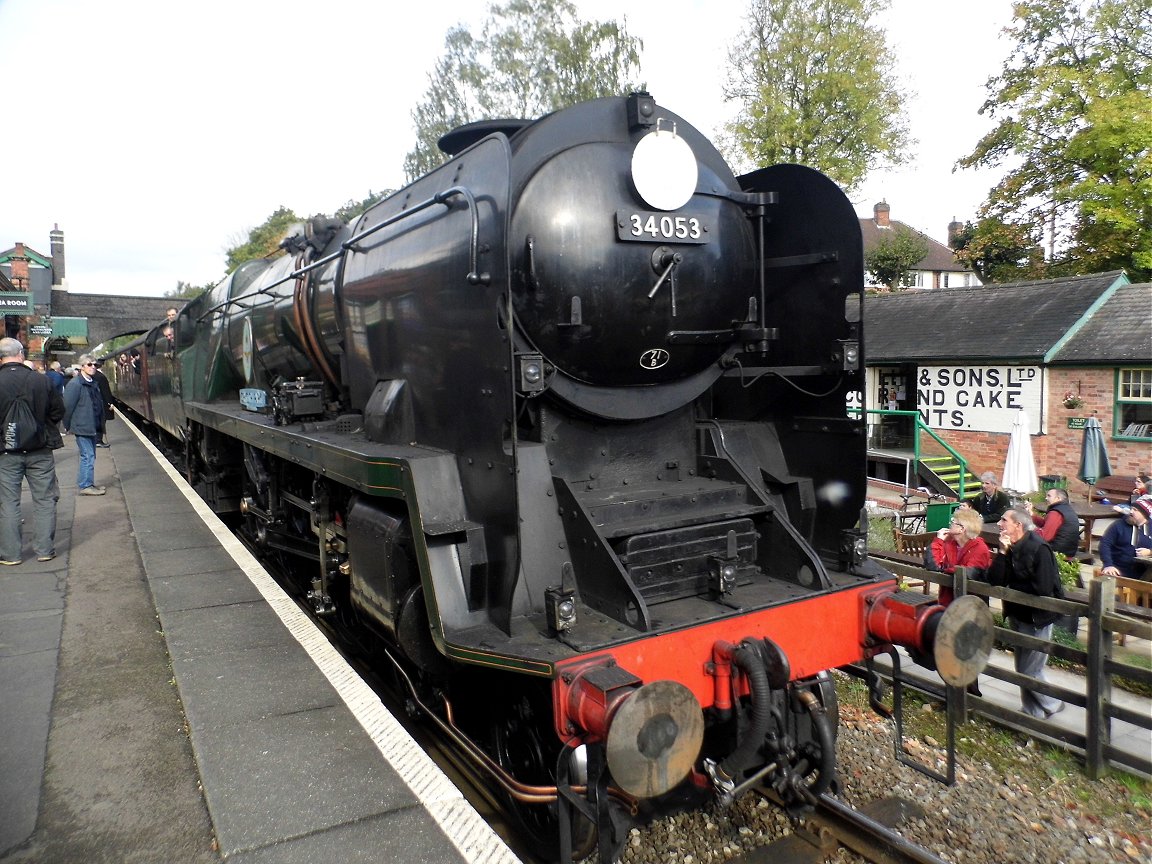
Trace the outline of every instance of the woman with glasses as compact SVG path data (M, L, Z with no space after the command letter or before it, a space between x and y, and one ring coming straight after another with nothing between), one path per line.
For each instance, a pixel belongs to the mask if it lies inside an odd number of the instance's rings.
M98 438L103 421L104 401L94 377L96 365L91 357L85 356L80 358L79 373L67 383L64 393L65 412L63 420L64 429L75 436L79 453L77 477L78 494L88 496L105 495L105 488L94 484L95 452Z
M938 531L929 548L931 559L927 567L941 572L952 574L958 566L978 568L985 570L991 565L991 553L981 534L983 522L979 513L970 509L959 509L954 512L949 526ZM939 593L939 602L945 606L953 600L954 592L951 587L941 586Z

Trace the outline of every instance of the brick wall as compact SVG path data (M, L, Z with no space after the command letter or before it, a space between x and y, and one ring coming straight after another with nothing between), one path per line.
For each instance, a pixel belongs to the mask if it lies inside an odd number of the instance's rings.
M1110 367L1083 369L1048 368L1048 390L1045 396L1047 434L1032 436L1032 447L1038 475L1065 475L1072 495L1086 495L1088 486L1076 477L1079 468L1084 430L1068 428L1068 418L1096 416L1102 427L1113 475L1131 475L1152 469L1152 447L1146 442L1125 442L1113 440L1115 369ZM1006 461L1009 435L985 432L967 432L936 429L937 434L970 462L970 470L976 475L989 470L1001 475ZM1070 409L1063 407L1063 396L1068 390L1078 394L1084 403L1080 408Z

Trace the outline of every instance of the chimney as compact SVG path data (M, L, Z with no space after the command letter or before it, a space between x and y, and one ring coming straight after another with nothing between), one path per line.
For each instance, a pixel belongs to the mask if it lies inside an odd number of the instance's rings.
M18 291L25 292L30 290L28 260L23 242L15 243L14 256L10 259L11 267L11 281Z
M889 221L890 207L884 200L874 205L874 218L875 224L879 227L889 227Z
M65 279L64 233L59 229L58 224L54 224L54 228L50 233L50 241L52 265L52 283L53 287L63 286Z
M947 232L948 246L952 248L955 237L961 233L964 227L963 223L954 219L947 225Z

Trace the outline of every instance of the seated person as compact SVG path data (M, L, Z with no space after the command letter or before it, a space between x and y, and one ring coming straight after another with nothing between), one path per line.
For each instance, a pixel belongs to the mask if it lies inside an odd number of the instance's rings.
M1069 501L1066 489L1054 488L1046 492L1047 511L1045 515L1035 514L1030 501L1026 502L1025 506L1040 534L1053 550L1069 558L1075 557L1079 546L1080 538L1079 520Z
M978 513L970 509L957 509L953 514L949 526L938 531L929 548L930 560L926 562L926 568L952 574L958 566L978 568L985 570L991 565L991 553L981 534L983 524ZM939 602L947 606L954 597L953 588L941 585L939 592Z
M1116 520L1108 527L1100 541L1099 552L1102 563L1102 574L1108 576L1120 576L1136 579L1152 579L1152 568L1136 563L1135 558L1152 558L1152 498L1144 497L1133 504L1123 520Z
M979 513L984 523L997 523L1004 512L1010 507L1011 503L1007 494L999 489L998 478L994 472L985 472L980 476L982 488L982 492L968 499L961 507L969 507Z

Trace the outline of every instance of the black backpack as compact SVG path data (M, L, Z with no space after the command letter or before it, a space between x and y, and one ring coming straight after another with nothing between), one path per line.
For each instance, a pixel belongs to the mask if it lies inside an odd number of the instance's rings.
M37 420L32 409L31 399L26 380L24 391L14 397L3 420L1 450L6 453L17 452L24 453L44 448L47 442L43 424Z

